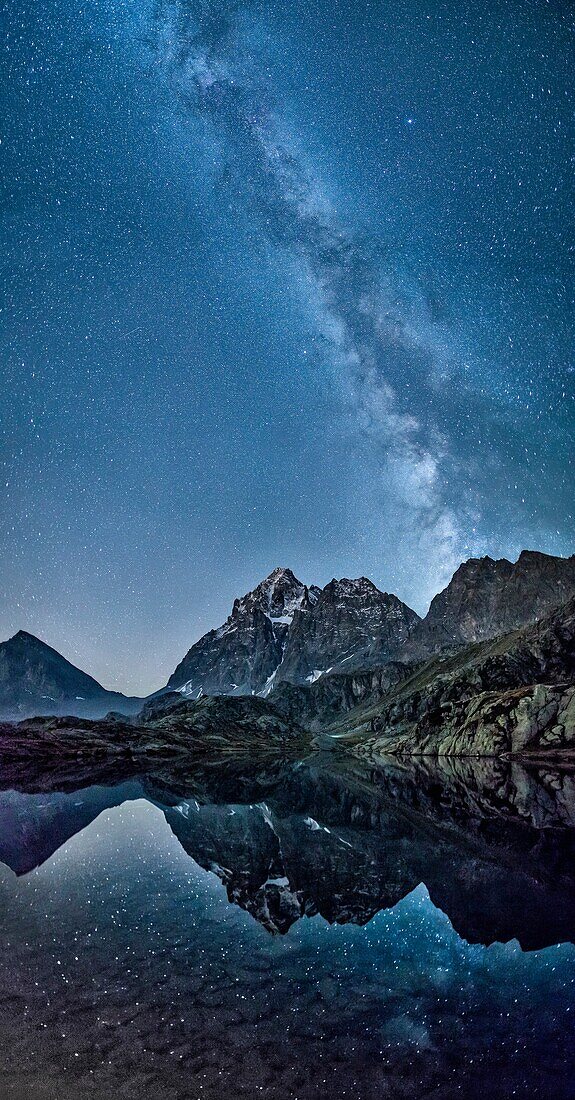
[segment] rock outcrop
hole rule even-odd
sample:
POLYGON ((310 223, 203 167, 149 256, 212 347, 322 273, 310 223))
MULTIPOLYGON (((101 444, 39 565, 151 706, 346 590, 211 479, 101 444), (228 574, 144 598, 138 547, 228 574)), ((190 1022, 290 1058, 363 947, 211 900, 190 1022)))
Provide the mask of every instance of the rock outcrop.
POLYGON ((184 746, 188 752, 202 753, 206 755, 230 752, 238 754, 300 749, 303 753, 308 749, 310 740, 299 725, 284 718, 270 702, 259 697, 207 696, 195 701, 183 698, 161 711, 144 712, 135 721, 144 739, 152 733, 155 739, 168 745, 172 742, 184 746))
POLYGON ((523 551, 515 563, 503 559, 495 560, 489 557, 468 560, 459 567, 447 587, 434 598, 426 616, 416 628, 402 653, 402 659, 421 659, 442 651, 490 638, 536 621, 575 594, 575 556, 562 558, 531 551, 523 551))
POLYGON ((396 662, 389 662, 380 668, 352 673, 336 672, 323 676, 312 683, 294 684, 287 681, 280 682, 269 697, 277 711, 284 716, 314 733, 318 732, 335 722, 344 714, 362 704, 366 705, 373 704, 385 697, 391 689, 411 675, 415 666, 396 662))
POLYGON ((22 760, 35 761, 39 767, 49 768, 51 764, 80 758, 97 762, 107 758, 124 761, 135 759, 213 757, 230 753, 239 758, 243 755, 308 751, 311 738, 294 722, 286 719, 267 701, 258 697, 207 696, 195 701, 175 693, 167 699, 154 700, 138 715, 131 718, 114 713, 101 720, 79 719, 75 717, 39 717, 12 724, 0 725, 0 763, 22 760))
POLYGON ((372 669, 393 660, 410 636, 420 619, 415 612, 393 595, 382 592, 367 578, 352 580, 344 578, 339 580, 333 579, 320 593, 312 607, 304 607, 296 612, 288 636, 282 661, 277 671, 275 682, 312 683, 327 673, 337 670, 348 672, 359 669, 372 669))
POLYGON ((493 640, 466 647, 451 657, 434 659, 421 666, 373 707, 358 707, 339 723, 339 735, 355 742, 355 751, 363 754, 396 753, 402 754, 471 755, 529 754, 543 752, 575 751, 575 598, 537 623, 493 640))

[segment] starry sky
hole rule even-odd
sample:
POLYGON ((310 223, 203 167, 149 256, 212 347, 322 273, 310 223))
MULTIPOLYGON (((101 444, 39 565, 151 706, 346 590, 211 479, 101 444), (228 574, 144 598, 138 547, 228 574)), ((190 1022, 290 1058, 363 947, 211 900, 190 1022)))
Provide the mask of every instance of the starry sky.
POLYGON ((289 565, 307 583, 365 574, 421 612, 463 558, 484 553, 514 558, 524 546, 565 555, 573 551, 573 247, 572 222, 574 9, 562 0, 397 0, 237 2, 233 0, 49 0, 44 6, 16 0, 8 7, 3 82, 7 107, 0 148, 2 204, 2 417, 0 637, 25 627, 110 687, 140 693, 160 687, 193 640, 226 617, 232 601, 277 565, 289 565))

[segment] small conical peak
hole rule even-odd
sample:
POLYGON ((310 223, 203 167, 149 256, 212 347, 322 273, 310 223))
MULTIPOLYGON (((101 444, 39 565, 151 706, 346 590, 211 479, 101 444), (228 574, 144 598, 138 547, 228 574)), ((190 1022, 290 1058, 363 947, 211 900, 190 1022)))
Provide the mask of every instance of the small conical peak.
POLYGON ((27 631, 20 629, 8 640, 13 642, 18 641, 37 644, 42 646, 47 645, 41 639, 27 631))
POLYGON ((37 655, 45 657, 51 654, 62 661, 67 661, 56 649, 40 638, 29 632, 21 629, 5 642, 1 645, 8 646, 15 646, 17 653, 23 648, 29 650, 35 651, 37 655))

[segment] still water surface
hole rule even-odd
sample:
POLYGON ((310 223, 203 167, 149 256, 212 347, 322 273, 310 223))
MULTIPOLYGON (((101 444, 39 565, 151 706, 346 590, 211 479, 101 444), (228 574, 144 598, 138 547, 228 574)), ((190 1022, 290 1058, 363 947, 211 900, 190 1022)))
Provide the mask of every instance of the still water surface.
POLYGON ((127 777, 108 785, 65 782, 62 789, 37 790, 37 780, 0 794, 0 1096, 22 1100, 81 1100, 85 1097, 168 1100, 221 1097, 315 1098, 526 1097, 575 1097, 575 878, 572 780, 568 776, 522 772, 422 774, 391 768, 351 775, 320 762, 253 775, 213 772, 206 777, 127 777))

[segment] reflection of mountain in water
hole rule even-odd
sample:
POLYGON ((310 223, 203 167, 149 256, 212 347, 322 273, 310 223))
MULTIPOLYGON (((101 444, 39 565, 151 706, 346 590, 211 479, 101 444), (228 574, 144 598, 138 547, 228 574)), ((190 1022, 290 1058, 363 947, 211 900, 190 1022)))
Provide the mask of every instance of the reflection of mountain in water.
MULTIPOLYGON (((517 938, 524 949, 536 948, 575 938, 575 778, 560 771, 527 771, 513 763, 460 761, 442 765, 429 761, 404 767, 394 762, 370 772, 357 764, 319 757, 294 765, 203 765, 191 775, 173 770, 134 776, 99 776, 102 786, 86 786, 86 778, 67 775, 61 791, 53 774, 49 791, 17 778, 22 793, 7 789, 0 793, 0 859, 20 875, 34 868, 106 809, 142 796, 159 807, 187 854, 223 881, 230 901, 247 910, 270 931, 285 933, 300 917, 321 914, 328 922, 365 924, 379 911, 393 906, 424 881, 434 904, 446 913, 458 933, 467 940, 484 943, 517 938)), ((0 777, 0 786, 12 785, 7 775, 0 777)))

